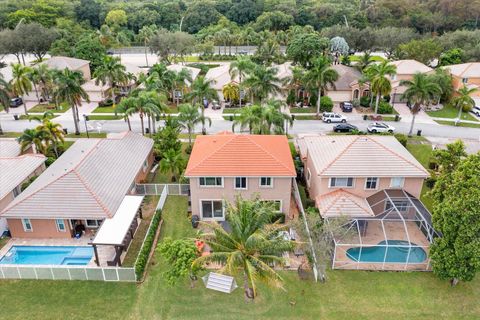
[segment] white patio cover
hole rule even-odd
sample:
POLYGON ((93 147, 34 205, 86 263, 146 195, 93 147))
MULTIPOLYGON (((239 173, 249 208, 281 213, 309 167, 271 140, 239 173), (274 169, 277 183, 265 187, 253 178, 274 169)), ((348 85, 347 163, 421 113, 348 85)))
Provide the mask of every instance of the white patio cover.
POLYGON ((109 219, 105 219, 92 243, 94 245, 121 245, 143 200, 144 196, 132 196, 126 195, 120 206, 113 217, 109 219))

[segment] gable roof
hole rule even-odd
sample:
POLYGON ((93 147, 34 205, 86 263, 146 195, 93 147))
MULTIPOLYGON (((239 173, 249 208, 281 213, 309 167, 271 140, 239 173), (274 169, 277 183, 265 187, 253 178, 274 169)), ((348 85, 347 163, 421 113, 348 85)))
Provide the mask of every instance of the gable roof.
POLYGON ((61 218, 109 218, 114 215, 154 145, 152 140, 128 131, 120 136, 103 139, 79 139, 56 161, 6 208, 0 215, 6 217, 61 218))
MULTIPOLYGON (((229 71, 230 65, 228 64, 223 64, 219 66, 208 70, 205 76, 205 79, 210 80, 214 80, 214 82, 211 87, 217 90, 222 90, 224 86, 232 81, 229 71)), ((235 77, 233 80, 238 82, 238 77, 235 77)))
POLYGON ((480 62, 472 62, 468 63, 458 64, 445 66, 442 68, 448 69, 452 75, 463 78, 480 78, 480 62))
MULTIPOLYGON (((356 69, 355 68, 339 64, 336 64, 331 67, 338 72, 339 77, 335 83, 335 90, 340 91, 351 90, 351 84, 358 81, 362 77, 361 72, 356 69)), ((333 88, 329 89, 333 91, 333 88)))
POLYGON ((21 148, 20 144, 15 140, 17 139, 7 138, 0 138, 0 157, 15 157, 20 155, 21 153, 21 148))
POLYGON ((45 162, 46 158, 44 155, 38 154, 27 154, 17 157, 0 157, 0 200, 4 198, 9 193, 18 186, 34 172, 38 168, 45 162))
POLYGON ((306 136, 297 140, 302 158, 308 158, 313 164, 318 174, 322 176, 377 177, 416 177, 427 178, 429 175, 425 168, 401 145, 395 137, 391 136, 306 136))
POLYGON ((54 56, 44 62, 48 66, 53 69, 63 70, 66 68, 70 70, 77 70, 85 65, 91 63, 87 60, 80 59, 62 56, 54 56))
POLYGON ((225 132, 214 135, 204 136, 197 136, 185 173, 185 177, 202 176, 250 176, 256 177, 263 176, 294 177, 296 174, 287 139, 285 136, 277 135, 242 135, 225 132))
POLYGON ((355 195, 343 189, 339 189, 324 195, 319 195, 316 199, 316 203, 322 217, 335 217, 345 215, 356 217, 370 217, 375 215, 366 199, 355 195))
POLYGON ((397 69, 397 72, 396 70, 397 75, 407 74, 408 75, 412 75, 416 73, 426 73, 432 71, 433 69, 418 61, 411 59, 405 59, 407 60, 402 60, 392 61, 391 64, 395 65, 397 69))
POLYGON ((199 68, 191 67, 187 65, 176 64, 172 64, 167 66, 167 69, 172 71, 179 72, 183 70, 181 69, 186 69, 190 71, 192 79, 193 80, 195 80, 199 74, 201 70, 199 68))

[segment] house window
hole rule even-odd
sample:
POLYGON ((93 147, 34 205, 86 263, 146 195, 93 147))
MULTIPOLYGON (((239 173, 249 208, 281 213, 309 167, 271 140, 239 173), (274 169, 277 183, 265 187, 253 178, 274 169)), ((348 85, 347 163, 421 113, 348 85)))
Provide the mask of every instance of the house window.
POLYGON ((148 167, 148 160, 145 160, 143 164, 143 172, 146 172, 148 167))
POLYGON ((353 187, 353 178, 349 177, 348 178, 344 178, 332 177, 334 178, 330 178, 330 187, 353 187))
POLYGON ((469 79, 467 78, 462 78, 462 83, 467 84, 469 79))
POLYGON ((223 186, 223 178, 221 177, 201 177, 200 176, 199 181, 200 186, 223 186))
POLYGON ((394 81, 397 79, 397 78, 396 74, 392 74, 394 75, 391 75, 391 80, 394 81))
POLYGON ((102 220, 96 220, 90 219, 92 220, 88 219, 90 220, 86 220, 86 226, 90 228, 96 228, 100 227, 100 226, 102 222, 102 220))
POLYGON ((30 219, 22 219, 22 223, 24 231, 27 232, 32 232, 33 230, 32 225, 30 219))
POLYGON ((366 177, 365 189, 370 190, 375 190, 377 189, 378 179, 377 177, 368 177, 367 179, 366 177))
POLYGON ((220 200, 202 200, 201 202, 202 216, 203 219, 223 219, 224 217, 224 209, 223 202, 220 200))
POLYGON ((66 231, 66 227, 63 219, 56 219, 55 222, 56 222, 57 230, 60 232, 64 232, 66 231))
MULTIPOLYGON (((409 206, 409 201, 407 200, 392 200, 392 201, 397 209, 397 210, 401 212, 405 212, 408 210, 409 206)), ((386 201, 385 211, 391 208, 393 208, 392 204, 390 201, 386 201)))
POLYGON ((262 202, 267 203, 273 203, 273 207, 276 212, 282 212, 282 201, 280 200, 262 200, 262 202))
POLYGON ((260 180, 260 187, 265 187, 263 188, 271 187, 273 186, 272 179, 271 177, 261 177, 260 180))
POLYGON ((247 189, 247 178, 245 177, 236 177, 235 180, 235 189, 247 189))
POLYGON ((404 184, 404 178, 402 177, 392 177, 390 187, 395 188, 402 188, 404 184))
POLYGON ((19 186, 18 186, 14 188, 12 192, 13 192, 14 199, 16 197, 21 193, 20 188, 19 186))

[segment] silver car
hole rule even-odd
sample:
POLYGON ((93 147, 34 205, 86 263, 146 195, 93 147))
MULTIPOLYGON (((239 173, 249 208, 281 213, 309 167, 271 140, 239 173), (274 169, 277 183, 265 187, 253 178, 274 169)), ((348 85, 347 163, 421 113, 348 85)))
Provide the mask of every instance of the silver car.
POLYGON ((368 125, 367 130, 370 133, 392 133, 396 130, 395 129, 394 127, 382 122, 383 123, 377 122, 373 122, 368 125))

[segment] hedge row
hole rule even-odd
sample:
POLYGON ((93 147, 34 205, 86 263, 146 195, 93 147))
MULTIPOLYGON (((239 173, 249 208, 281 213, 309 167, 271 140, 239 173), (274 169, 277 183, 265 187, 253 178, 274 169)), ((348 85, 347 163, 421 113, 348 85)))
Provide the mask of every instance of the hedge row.
POLYGON ((137 277, 137 279, 141 279, 144 273, 148 260, 154 241, 155 235, 159 225, 161 218, 161 210, 157 210, 155 214, 152 219, 150 227, 146 236, 145 240, 139 253, 137 259, 135 266, 135 270, 137 277))

